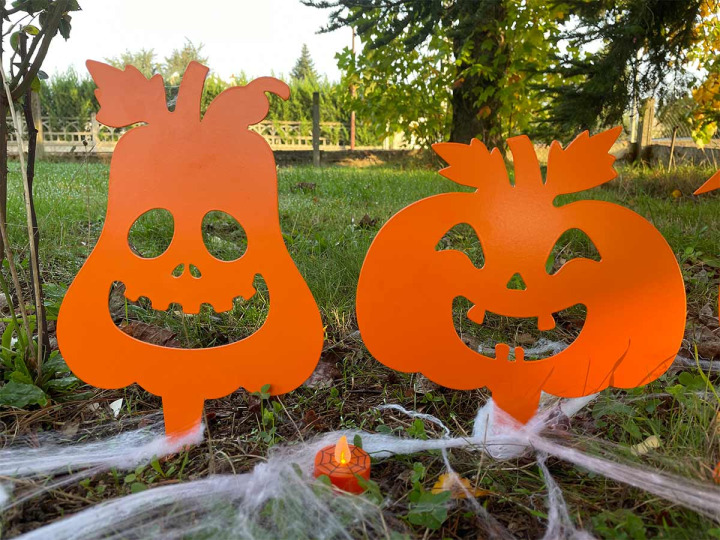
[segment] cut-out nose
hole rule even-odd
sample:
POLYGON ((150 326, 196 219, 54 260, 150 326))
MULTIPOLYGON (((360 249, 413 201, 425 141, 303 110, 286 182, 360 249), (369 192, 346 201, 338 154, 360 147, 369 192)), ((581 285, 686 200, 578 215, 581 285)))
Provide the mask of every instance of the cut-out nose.
POLYGON ((185 269, 185 265, 183 264, 178 264, 180 265, 176 266, 172 272, 173 277, 179 277, 183 274, 185 269))
POLYGON ((526 284, 519 272, 513 275, 508 282, 506 286, 508 289, 521 290, 526 290, 526 284))

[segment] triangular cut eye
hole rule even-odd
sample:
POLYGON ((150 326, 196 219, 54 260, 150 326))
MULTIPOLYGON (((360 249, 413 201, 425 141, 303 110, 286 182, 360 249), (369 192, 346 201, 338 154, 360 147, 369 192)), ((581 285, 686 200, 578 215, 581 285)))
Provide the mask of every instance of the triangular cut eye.
POLYGON ((520 273, 515 273, 508 282, 506 286, 508 289, 521 290, 526 290, 526 285, 520 273))
POLYGON ((485 263, 484 253, 480 241, 474 228, 470 225, 466 223, 461 223, 451 228, 440 240, 435 247, 436 251, 449 250, 455 250, 463 252, 468 257, 475 267, 482 268, 485 263))
POLYGON ((556 242, 546 262, 546 272, 551 275, 556 273, 564 264, 573 259, 582 258, 588 259, 596 261, 600 261, 601 257, 597 248, 590 238, 586 233, 579 229, 574 228, 564 232, 556 242))

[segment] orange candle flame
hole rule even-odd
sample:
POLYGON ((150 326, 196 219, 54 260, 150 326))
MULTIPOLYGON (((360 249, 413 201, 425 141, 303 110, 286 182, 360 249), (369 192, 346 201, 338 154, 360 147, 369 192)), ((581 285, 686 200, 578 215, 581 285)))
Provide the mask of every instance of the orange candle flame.
POLYGON ((350 448, 348 444, 346 436, 342 436, 337 443, 335 447, 334 457, 336 462, 341 465, 345 465, 349 463, 351 454, 350 448))

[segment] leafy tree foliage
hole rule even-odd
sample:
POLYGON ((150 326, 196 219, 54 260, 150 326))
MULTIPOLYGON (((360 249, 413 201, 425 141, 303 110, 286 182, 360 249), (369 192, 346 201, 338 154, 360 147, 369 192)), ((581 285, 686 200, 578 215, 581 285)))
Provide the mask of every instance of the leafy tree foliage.
POLYGON ((661 97, 686 76, 685 68, 689 52, 696 41, 695 28, 701 19, 700 5, 708 0, 667 1, 663 0, 562 0, 556 3, 556 7, 574 15, 560 37, 567 41, 564 54, 558 54, 556 67, 550 70, 561 77, 564 83, 554 88, 545 88, 553 98, 550 119, 554 126, 567 133, 594 128, 599 124, 612 124, 621 122, 623 114, 634 101, 650 96, 661 97), (600 44, 595 53, 587 52, 592 44, 600 44))
POLYGON ((703 0, 700 4, 700 20, 696 26, 693 34, 694 44, 690 52, 690 61, 695 68, 704 70, 706 75, 703 81, 694 89, 692 96, 696 105, 692 114, 693 138, 700 144, 707 144, 712 137, 717 135, 720 116, 720 0, 703 0))
POLYGON ((397 123, 410 135, 425 141, 438 137, 445 127, 440 119, 431 117, 439 113, 451 115, 450 140, 465 142, 477 136, 491 145, 498 145, 507 134, 524 129, 529 122, 528 111, 536 109, 543 97, 531 84, 545 75, 545 69, 554 51, 560 23, 567 14, 560 7, 537 1, 520 2, 505 0, 420 0, 411 1, 389 0, 302 0, 306 5, 332 9, 326 31, 345 26, 355 27, 365 46, 357 61, 349 58, 347 49, 340 57, 340 63, 358 85, 358 108, 362 108, 361 100, 383 112, 397 106, 403 116, 397 123), (412 95, 414 87, 419 95, 412 95))
POLYGON ((170 56, 166 57, 159 70, 167 84, 175 85, 178 84, 188 64, 192 61, 196 61, 203 64, 208 64, 208 57, 202 54, 202 50, 204 46, 202 43, 195 45, 188 38, 182 48, 173 50, 170 56))
POLYGON ((317 81, 318 78, 310 52, 306 44, 303 44, 301 54, 291 72, 291 78, 298 80, 302 80, 317 81))
MULTIPOLYGON (((342 124, 332 127, 329 133, 322 133, 334 143, 349 142, 349 131, 347 127, 349 112, 344 101, 348 89, 340 84, 332 83, 314 73, 313 77, 290 77, 286 80, 291 90, 291 98, 286 101, 271 95, 272 104, 268 116, 268 120, 280 122, 286 121, 299 122, 304 133, 309 136, 312 131, 312 92, 319 91, 321 98, 320 109, 321 121, 342 124)), ((86 75, 81 77, 72 68, 64 73, 56 74, 42 83, 41 101, 44 115, 50 116, 52 125, 59 126, 64 118, 77 118, 88 120, 92 111, 98 110, 98 104, 94 95, 95 83, 86 75)), ((153 66, 152 71, 142 70, 147 77, 157 73, 174 73, 179 67, 179 59, 171 68, 169 64, 156 64, 153 51, 141 50, 136 52, 128 51, 113 60, 114 67, 122 67, 137 60, 144 66, 153 66)), ((211 72, 205 83, 200 109, 204 112, 215 97, 231 86, 248 84, 250 78, 243 72, 226 80, 211 72)), ((356 136, 358 145, 376 145, 380 143, 384 135, 374 128, 373 118, 360 118, 357 125, 356 136)), ((184 58, 207 62, 199 53, 202 46, 190 46, 186 42, 184 58)), ((165 81, 169 104, 172 108, 180 78, 171 78, 173 82, 165 81)), ((177 49, 172 56, 183 57, 183 53, 177 49)), ((308 57, 309 64, 312 68, 312 59, 308 57)), ((182 66, 180 74, 184 72, 186 66, 182 66)), ((282 131, 281 123, 277 127, 282 131)))
POLYGON ((123 68, 128 65, 132 65, 138 69, 144 75, 149 78, 161 71, 161 66, 156 60, 156 55, 153 49, 144 49, 134 52, 127 50, 118 57, 110 58, 105 59, 111 65, 117 68, 123 68))
POLYGON ((58 127, 64 118, 78 118, 84 121, 89 120, 91 113, 99 108, 94 92, 96 86, 89 77, 82 77, 71 67, 66 72, 56 74, 51 78, 43 82, 40 93, 40 98, 43 114, 50 117, 51 126, 58 127))

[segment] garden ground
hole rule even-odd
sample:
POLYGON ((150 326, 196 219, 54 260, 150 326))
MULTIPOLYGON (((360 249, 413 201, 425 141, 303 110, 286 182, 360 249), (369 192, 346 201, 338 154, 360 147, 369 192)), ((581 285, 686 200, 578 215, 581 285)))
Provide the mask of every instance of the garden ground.
MULTIPOLYGON (((327 331, 324 352, 313 382, 277 399, 240 390, 227 398, 206 402, 207 443, 129 474, 112 472, 50 491, 35 500, 19 505, 3 516, 3 536, 12 536, 106 499, 146 488, 219 473, 245 472, 261 461, 271 445, 309 438, 327 430, 351 428, 429 438, 441 435, 434 425, 373 408, 386 402, 438 416, 457 435, 469 434, 477 408, 488 396, 484 390, 461 392, 440 388, 420 375, 392 372, 371 357, 358 338, 354 312, 355 287, 365 253, 378 229, 392 214, 413 201, 440 192, 466 189, 440 177, 434 170, 387 168, 295 168, 278 170, 280 218, 286 245, 318 302, 327 331)), ((588 451, 642 463, 709 482, 720 457, 720 406, 717 370, 708 377, 695 366, 677 365, 655 383, 633 391, 607 390, 563 432, 554 433, 588 451), (659 447, 643 454, 630 449, 653 435, 659 439, 659 447)), ((670 243, 681 265, 688 295, 688 324, 682 356, 720 360, 720 334, 716 314, 720 276, 720 195, 691 196, 713 170, 686 167, 671 171, 620 166, 619 178, 598 189, 562 198, 561 202, 587 197, 623 204, 652 221, 670 243)), ((102 164, 39 163, 37 167, 36 204, 41 234, 41 255, 49 315, 56 314, 64 291, 89 254, 101 231, 107 197, 108 167, 102 164)), ((577 525, 605 538, 720 538, 720 527, 711 521, 642 492, 549 459, 550 469, 563 491, 577 525)), ((121 431, 160 409, 160 400, 136 387, 112 391, 92 389, 59 372, 55 384, 45 386, 50 402, 45 406, 0 409, 5 445, 18 437, 52 429, 73 440, 121 431), (108 403, 124 398, 119 419, 114 419, 108 403)), ((234 341, 252 333, 263 322, 269 299, 261 281, 256 296, 227 313, 215 314, 208 307, 196 316, 184 314, 173 306, 165 312, 155 312, 146 299, 127 303, 119 285, 110 296, 109 307, 117 324, 137 337, 171 346, 204 347, 234 341)), ((440 455, 430 453, 386 460, 374 466, 373 479, 384 499, 390 524, 412 537, 462 537, 478 535, 479 520, 462 501, 448 507, 438 499, 437 508, 413 505, 413 495, 433 487, 443 469, 440 455)), ((546 515, 544 480, 535 462, 528 458, 502 463, 456 450, 450 456, 456 471, 484 492, 480 500, 495 517, 519 538, 541 536, 546 515)), ((498 316, 479 328, 463 316, 463 302, 456 303, 457 330, 472 347, 502 339, 510 344, 529 345, 538 338, 534 325, 519 327, 498 316)), ((172 236, 172 222, 162 215, 147 215, 132 229, 130 240, 137 251, 150 255, 161 252, 172 236)), ((220 257, 232 257, 245 240, 242 231, 222 215, 213 215, 204 222, 205 243, 220 257)), ((19 261, 28 257, 18 164, 11 162, 8 217, 12 242, 19 261)), ((575 256, 594 256, 592 243, 577 231, 562 237, 548 263, 549 269, 575 256)), ((482 251, 468 226, 458 226, 447 234, 439 247, 462 249, 477 262, 482 261, 482 251)), ((569 341, 578 331, 582 311, 567 313, 549 338, 569 341)), ((7 339, 4 370, 19 355, 7 339)), ((88 335, 88 343, 102 360, 102 344, 92 344, 88 335)), ((397 335, 398 340, 413 340, 413 335, 397 335)))

